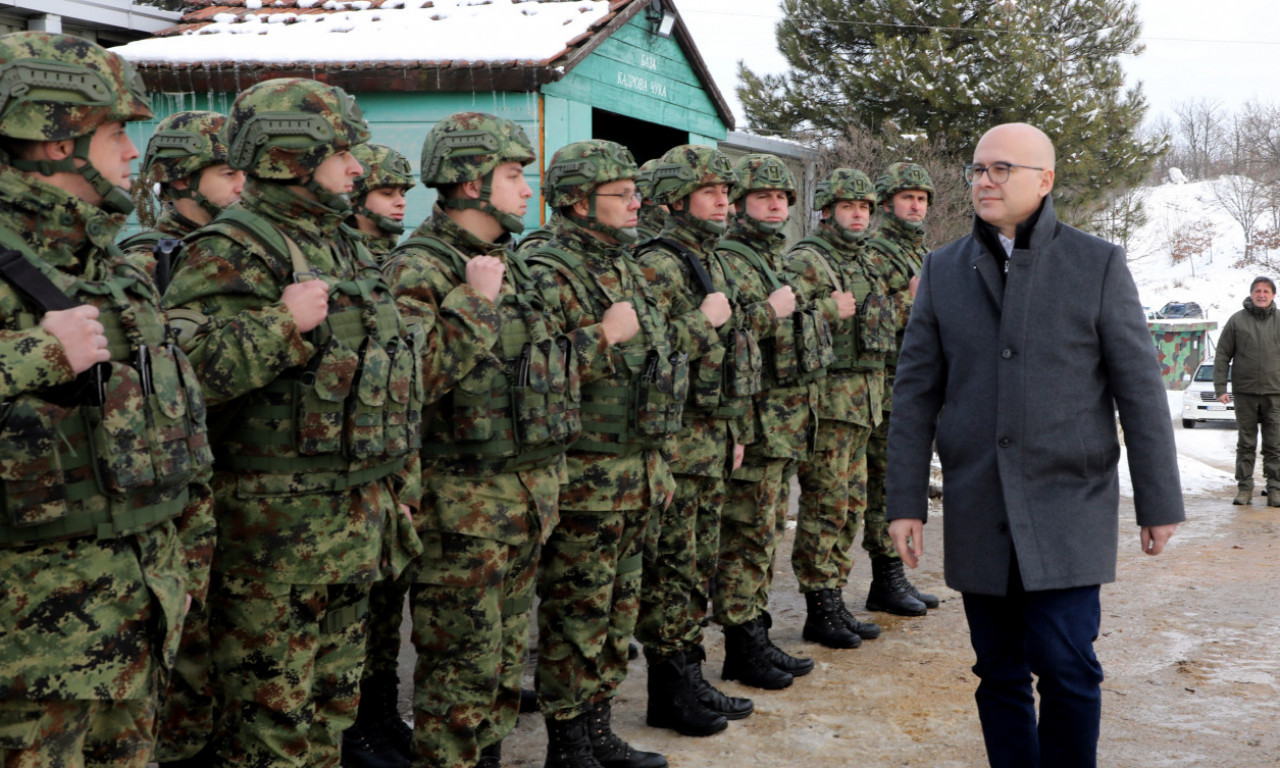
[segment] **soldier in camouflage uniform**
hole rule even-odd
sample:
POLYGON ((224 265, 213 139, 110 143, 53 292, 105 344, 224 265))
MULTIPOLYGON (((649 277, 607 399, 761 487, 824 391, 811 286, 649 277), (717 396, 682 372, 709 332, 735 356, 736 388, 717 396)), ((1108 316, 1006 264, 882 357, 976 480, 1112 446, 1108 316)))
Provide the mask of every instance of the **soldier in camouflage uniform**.
POLYGON ((860 622, 848 612, 841 595, 851 569, 851 552, 865 505, 865 446, 872 429, 880 422, 884 380, 884 352, 891 346, 893 329, 888 291, 868 263, 865 245, 875 195, 871 180, 860 171, 837 167, 815 187, 814 206, 822 216, 815 234, 798 242, 785 257, 785 272, 801 297, 801 305, 820 312, 831 329, 834 357, 827 366, 817 410, 819 420, 813 455, 800 466, 798 475, 801 491, 792 565, 808 608, 803 637, 831 648, 854 648, 880 634, 877 624, 860 622))
POLYGON ((376 263, 343 222, 352 212, 344 196, 362 170, 350 151, 369 137, 367 125, 354 100, 339 88, 300 77, 259 82, 236 97, 227 127, 230 165, 249 174, 242 201, 189 238, 165 298, 223 428, 215 444, 214 490, 219 528, 210 601, 217 720, 211 740, 212 765, 285 766, 336 766, 341 735, 355 720, 364 654, 370 584, 397 573, 421 548, 408 515, 419 504, 420 379, 417 339, 400 316, 376 263))
POLYGON ((172 668, 186 605, 205 598, 213 537, 212 499, 200 472, 210 461, 202 397, 191 366, 175 345, 146 272, 126 261, 112 242, 133 206, 126 190, 137 150, 125 132, 125 123, 153 116, 138 74, 123 59, 81 38, 23 31, 0 38, 0 322, 0 494, 5 515, 0 517, 0 764, 12 768, 43 766, 145 766, 155 738, 157 699, 172 668))
POLYGON ((731 475, 721 516, 719 556, 713 601, 715 618, 725 629, 725 661, 721 677, 760 688, 777 689, 791 685, 794 677, 811 672, 813 661, 787 655, 770 641, 768 603, 777 544, 785 529, 789 479, 808 451, 816 421, 811 415, 818 395, 816 381, 800 370, 801 358, 819 351, 820 335, 797 333, 795 310, 795 292, 779 276, 781 253, 786 240, 783 231, 796 196, 794 177, 781 159, 769 154, 748 154, 734 165, 740 181, 730 198, 739 206, 726 237, 719 242, 717 253, 731 281, 737 286, 742 312, 759 342, 763 363, 761 391, 752 403, 756 441, 746 448, 743 465, 731 475))
POLYGON ((574 329, 581 369, 583 432, 567 455, 568 482, 560 488, 560 520, 543 549, 539 572, 537 692, 549 735, 547 768, 665 768, 668 762, 659 754, 634 750, 611 730, 612 701, 627 672, 629 642, 639 608, 642 549, 646 533, 675 490, 667 460, 684 404, 681 386, 688 386, 684 360, 669 344, 666 323, 626 248, 638 239, 637 167, 627 149, 613 142, 597 140, 572 143, 555 153, 546 172, 546 203, 553 208, 548 242, 520 249, 549 312, 565 329, 574 329), (606 352, 599 345, 601 331, 614 345, 606 352))
POLYGON ((378 261, 382 262, 395 247, 404 230, 403 222, 406 205, 405 194, 415 184, 408 159, 395 150, 382 144, 366 143, 357 147, 354 154, 364 168, 363 174, 357 179, 351 197, 355 226, 365 238, 365 245, 378 261))
POLYGON ((418 522, 426 552, 411 572, 410 602, 418 660, 415 674, 413 763, 420 768, 497 768, 502 740, 515 726, 534 595, 535 568, 543 541, 555 525, 564 448, 577 432, 574 343, 548 321, 523 263, 507 250, 513 233, 521 232, 530 191, 522 169, 536 158, 524 131, 512 121, 481 113, 457 113, 437 123, 423 142, 422 182, 439 193, 433 214, 392 254, 385 267, 404 311, 426 323, 438 323, 442 342, 451 333, 469 343, 427 344, 428 400, 444 395, 427 414, 424 432, 424 508, 418 522))
POLYGON ((218 215, 220 211, 238 201, 243 190, 245 173, 228 165, 224 128, 227 120, 226 115, 209 111, 184 111, 168 116, 158 124, 148 143, 143 163, 143 179, 160 198, 161 211, 152 228, 131 236, 120 243, 126 257, 145 267, 153 276, 161 292, 167 286, 172 266, 183 238, 218 215))
POLYGON ((866 610, 909 616, 925 615, 927 608, 936 608, 940 602, 935 595, 920 592, 907 578, 900 558, 889 536, 885 513, 885 481, 887 469, 887 442, 889 415, 891 411, 893 374, 912 304, 909 283, 917 275, 928 250, 924 244, 925 231, 923 222, 934 193, 932 181, 925 169, 913 163, 898 162, 890 165, 876 181, 877 198, 882 217, 874 236, 869 239, 868 246, 875 254, 875 260, 894 299, 893 306, 897 329, 894 346, 886 355, 883 418, 870 437, 867 452, 867 492, 866 527, 861 544, 871 559, 873 576, 866 602, 866 610))
POLYGON ((668 211, 667 206, 653 201, 654 181, 652 173, 653 169, 658 163, 658 157, 647 161, 640 166, 636 179, 636 185, 641 201, 638 226, 638 243, 646 242, 658 236, 664 228, 668 211))
POLYGON ((678 457, 671 464, 678 485, 672 504, 660 515, 656 542, 646 557, 637 637, 644 647, 649 666, 647 722, 654 727, 672 728, 686 735, 705 736, 726 729, 728 718, 748 717, 754 706, 749 700, 725 696, 702 677, 702 622, 707 612, 718 547, 720 516, 727 477, 741 459, 744 444, 750 442, 749 398, 759 389, 758 349, 749 329, 732 322, 731 287, 713 247, 727 227, 728 196, 737 179, 728 158, 709 146, 681 145, 666 152, 654 169, 654 201, 672 210, 660 237, 641 246, 636 254, 661 310, 672 320, 671 336, 679 351, 690 355, 689 396, 676 442, 678 457))

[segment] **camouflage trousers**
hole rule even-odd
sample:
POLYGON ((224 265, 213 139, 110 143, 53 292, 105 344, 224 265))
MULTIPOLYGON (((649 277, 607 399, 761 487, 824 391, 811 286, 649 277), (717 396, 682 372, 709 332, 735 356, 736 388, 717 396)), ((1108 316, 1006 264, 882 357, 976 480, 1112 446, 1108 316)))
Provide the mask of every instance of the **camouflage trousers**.
POLYGON ((851 551, 859 529, 859 519, 865 507, 866 447, 870 428, 847 422, 823 419, 818 425, 814 452, 808 461, 801 463, 798 473, 800 494, 796 533, 792 556, 792 565, 801 593, 826 589, 844 589, 852 566, 851 551))
POLYGON ((412 570, 410 597, 413 641, 418 654, 414 677, 414 706, 413 765, 417 768, 473 768, 481 749, 501 741, 513 730, 518 715, 521 683, 527 648, 540 543, 534 535, 516 544, 440 531, 428 531, 422 535, 425 551, 412 570))
POLYGON ((379 581, 372 586, 369 603, 369 631, 363 677, 367 680, 372 674, 389 673, 394 675, 397 671, 401 646, 401 628, 406 597, 409 589, 409 579, 404 573, 398 578, 379 581))
POLYGON ((82 768, 86 766, 110 766, 114 768, 144 768, 150 758, 156 727, 156 706, 154 701, 144 699, 125 701, 90 701, 76 700, 0 702, 0 765, 4 768, 82 768))
POLYGON ((723 626, 739 626, 755 619, 767 611, 777 547, 785 532, 789 479, 797 463, 787 459, 770 459, 767 463, 746 473, 739 470, 729 482, 721 517, 719 551, 713 599, 714 619, 723 626), (736 479, 744 474, 760 478, 755 480, 736 479))
POLYGON ((242 579, 215 572, 210 589, 214 679, 219 714, 212 739, 215 751, 214 765, 260 768, 294 766, 337 768, 341 733, 353 724, 359 701, 359 687, 367 627, 369 584, 297 585, 242 579))
POLYGON ((672 503, 659 515, 658 530, 653 545, 645 551, 640 614, 635 633, 650 659, 664 659, 692 649, 702 641, 702 622, 706 618, 719 549, 720 515, 726 492, 724 478, 684 475, 676 475, 676 490, 672 503))
POLYGON ((611 698, 627 674, 629 641, 639 612, 642 551, 651 518, 649 510, 579 512, 560 508, 560 520, 544 547, 538 573, 538 660, 536 682, 540 708, 548 719, 568 720, 589 711, 594 705, 611 698))
POLYGON ((210 636, 209 609, 207 602, 194 602, 183 623, 181 643, 170 677, 168 687, 161 699, 158 732, 153 758, 159 762, 175 761, 194 756, 208 743, 215 722, 214 693, 211 680, 212 648, 210 636))
POLYGON ((885 485, 887 474, 887 445, 890 411, 884 411, 881 423, 873 431, 867 445, 866 493, 867 504, 864 517, 865 529, 862 540, 862 547, 871 558, 880 557, 900 558, 887 531, 885 485))

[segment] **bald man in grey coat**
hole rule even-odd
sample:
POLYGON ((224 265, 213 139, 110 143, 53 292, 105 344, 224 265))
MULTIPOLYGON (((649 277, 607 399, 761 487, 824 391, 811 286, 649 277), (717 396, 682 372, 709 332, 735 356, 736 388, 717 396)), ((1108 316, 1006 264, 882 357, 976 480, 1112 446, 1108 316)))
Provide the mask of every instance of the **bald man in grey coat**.
POLYGON ((935 434, 945 482, 945 582, 963 595, 980 681, 976 697, 991 766, 1096 766, 1102 672, 1092 647, 1100 626, 1099 585, 1115 580, 1118 533, 1117 410, 1125 433, 1141 546, 1148 555, 1159 555, 1184 515, 1172 427, 1154 347, 1122 249, 1057 221, 1052 204, 1055 152, 1049 137, 1031 125, 1015 123, 997 126, 981 137, 967 171, 976 213, 973 233, 934 252, 925 262, 899 362, 889 440, 888 509, 891 536, 906 565, 915 567, 922 552, 930 462, 935 434), (1041 698, 1039 722, 1031 689, 1034 675, 1041 698))

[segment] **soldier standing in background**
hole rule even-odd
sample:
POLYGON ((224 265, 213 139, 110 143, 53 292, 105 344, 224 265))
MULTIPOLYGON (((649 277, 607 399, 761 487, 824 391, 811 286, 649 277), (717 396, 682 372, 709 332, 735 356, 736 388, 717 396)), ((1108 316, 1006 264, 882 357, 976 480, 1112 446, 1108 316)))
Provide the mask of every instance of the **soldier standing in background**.
POLYGON ((119 245, 127 257, 151 273, 161 293, 167 285, 184 238, 196 229, 208 223, 223 210, 239 200, 245 181, 245 173, 228 165, 225 133, 226 115, 209 111, 185 111, 173 114, 160 121, 150 139, 143 159, 142 178, 159 197, 161 209, 152 229, 140 232, 122 241, 119 245))
POLYGON ((811 354, 818 341, 817 335, 796 334, 794 291, 779 278, 779 262, 786 238, 782 231, 797 196, 794 178, 782 160, 770 154, 748 154, 734 165, 739 181, 730 198, 738 204, 738 212, 716 250, 730 279, 737 287, 743 315, 759 342, 763 364, 761 391, 754 400, 752 413, 757 440, 746 448, 743 465, 731 475, 721 516, 720 544, 713 602, 715 620, 725 628, 725 659, 721 677, 764 689, 780 689, 813 669, 813 661, 789 656, 770 641, 768 603, 777 545, 785 531, 789 479, 808 452, 816 422, 811 415, 818 394, 814 381, 801 382, 799 343, 811 354))
POLYGON ((211 403, 222 406, 214 484, 219 529, 210 599, 214 674, 219 714, 212 739, 213 765, 337 766, 340 739, 357 713, 371 583, 397 573, 421 548, 408 516, 420 499, 418 351, 372 258, 343 222, 352 212, 344 196, 362 169, 350 152, 370 135, 356 102, 338 87, 291 77, 257 83, 236 97, 227 127, 230 164, 249 174, 242 202, 190 237, 165 299, 211 403))
POLYGON ((885 513, 885 482, 887 471, 887 442, 894 372, 912 304, 910 281, 918 274, 928 250, 924 244, 924 221, 934 193, 933 181, 923 167, 912 163, 898 162, 890 165, 876 181, 876 193, 882 216, 877 231, 867 244, 876 254, 875 262, 893 299, 896 330, 894 346, 885 357, 885 380, 882 419, 873 431, 867 447, 867 487, 866 526, 861 545, 871 559, 873 576, 865 606, 867 610, 906 616, 919 616, 940 605, 937 596, 919 591, 907 578, 900 558, 889 536, 885 513))
POLYGON ((870 179, 861 171, 837 167, 816 186, 813 204, 822 217, 815 233, 796 244, 784 258, 788 280, 799 292, 801 305, 819 311, 831 328, 834 358, 827 367, 817 410, 818 424, 813 455, 800 466, 798 475, 801 492, 792 566, 808 606, 803 638, 834 648, 856 648, 881 634, 877 624, 858 621, 848 610, 841 595, 852 567, 851 552, 866 502, 866 444, 872 429, 880 422, 885 353, 892 345, 892 316, 885 286, 867 263, 865 245, 875 192, 870 179))
POLYGON ((427 339, 427 401, 443 396, 427 413, 424 429, 424 505, 418 525, 426 550, 411 572, 410 600, 417 660, 415 675, 413 764, 418 768, 497 768, 502 742, 515 726, 534 595, 535 569, 543 542, 555 525, 564 447, 577 434, 577 400, 569 379, 577 360, 571 342, 552 326, 531 286, 524 264, 508 251, 512 234, 521 232, 530 191, 523 170, 536 156, 523 130, 513 121, 470 111, 441 119, 426 137, 422 152, 422 182, 439 193, 434 213, 392 254, 385 266, 403 311, 425 324, 436 323, 438 345, 427 339), (467 343, 449 343, 449 333, 467 343))
POLYGON ((406 205, 405 195, 414 183, 410 164, 402 154, 384 145, 369 143, 357 146, 354 153, 365 170, 357 179, 350 197, 354 215, 354 225, 365 238, 365 246, 381 264, 395 247, 399 237, 403 234, 406 205))
POLYGON ((547 241, 520 249, 551 317, 569 332, 582 365, 582 434, 567 454, 568 481, 560 486, 560 520, 544 546, 539 571, 537 694, 549 735, 546 768, 665 768, 668 762, 659 754, 635 750, 612 731, 612 701, 627 673, 629 641, 639 608, 642 548, 656 518, 674 494, 674 480, 665 457, 673 449, 671 438, 679 426, 687 380, 684 359, 670 346, 666 324, 626 247, 637 240, 637 168, 628 150, 614 142, 595 140, 570 144, 554 154, 546 173, 546 202, 553 210, 547 241))
POLYGON ((671 728, 690 736, 707 736, 726 729, 728 718, 746 718, 755 707, 750 700, 726 696, 703 678, 701 664, 706 655, 701 640, 718 550, 720 510, 724 500, 726 478, 741 461, 743 444, 749 441, 749 399, 758 389, 757 349, 749 331, 731 324, 730 286, 713 248, 727 228, 728 196, 737 179, 729 160, 715 148, 683 144, 666 152, 653 170, 655 203, 668 205, 671 211, 660 237, 639 247, 637 257, 661 310, 672 320, 671 336, 678 350, 690 355, 689 396, 676 442, 678 457, 670 464, 677 484, 674 500, 659 517, 658 533, 643 574, 641 611, 636 633, 644 648, 649 667, 647 721, 653 727, 671 728))
POLYGON ((124 124, 152 117, 151 106, 135 70, 123 58, 81 38, 32 31, 0 36, 0 369, 0 489, 6 514, 0 518, 0 765, 10 767, 105 765, 144 767, 153 749, 159 696, 173 666, 185 610, 205 597, 213 529, 209 491, 200 471, 211 461, 205 429, 204 402, 189 363, 173 343, 153 287, 142 269, 126 261, 112 242, 133 206, 127 192, 136 151, 124 124))
POLYGON ((647 161, 640 166, 636 179, 636 185, 640 198, 641 205, 637 227, 638 233, 637 243, 643 243, 658 236, 664 227, 668 210, 667 205, 655 203, 652 199, 654 187, 653 169, 658 163, 658 159, 654 158, 647 161))

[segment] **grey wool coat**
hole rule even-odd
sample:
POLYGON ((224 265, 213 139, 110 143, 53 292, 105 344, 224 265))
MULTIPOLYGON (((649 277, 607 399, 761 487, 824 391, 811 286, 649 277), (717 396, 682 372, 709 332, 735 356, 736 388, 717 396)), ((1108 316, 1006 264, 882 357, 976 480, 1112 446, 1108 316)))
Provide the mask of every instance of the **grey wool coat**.
MULTIPOLYGON (((897 370, 889 438, 887 518, 927 519, 929 468, 935 436, 944 479, 943 511, 946 584, 959 592, 1005 595, 1015 550, 1024 588, 1031 591, 1101 584, 1115 580, 1119 500, 1117 467, 1120 451, 1115 412, 1123 426, 1139 527, 1181 522, 1185 518, 1171 421, 1153 342, 1121 248, 1058 222, 1048 196, 1037 215, 1020 226, 1004 280, 994 249, 1001 249, 993 228, 976 218, 973 233, 931 253, 925 261, 897 370)), ((1125 538, 1138 545, 1137 530, 1125 538)))

